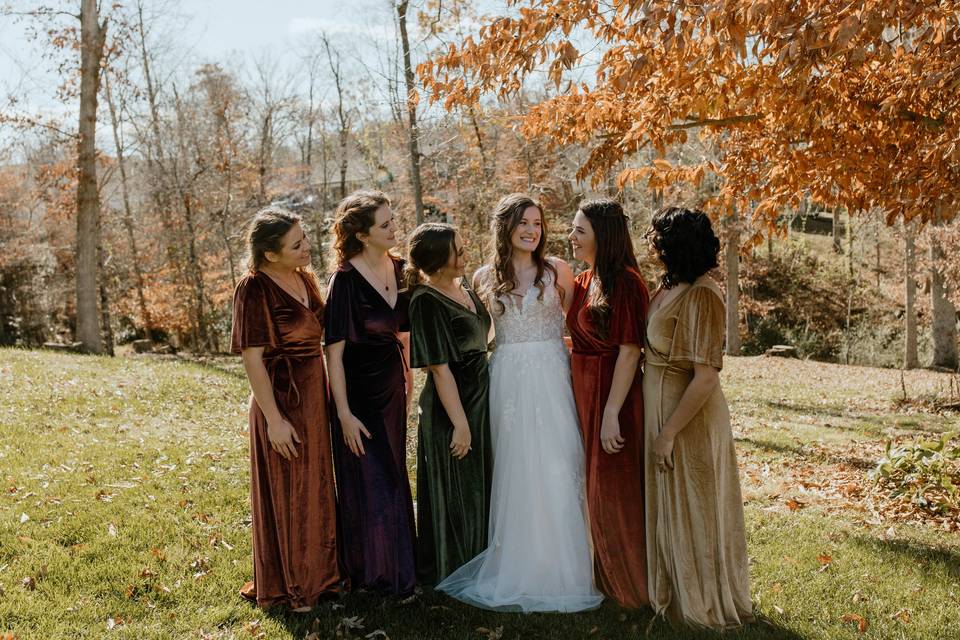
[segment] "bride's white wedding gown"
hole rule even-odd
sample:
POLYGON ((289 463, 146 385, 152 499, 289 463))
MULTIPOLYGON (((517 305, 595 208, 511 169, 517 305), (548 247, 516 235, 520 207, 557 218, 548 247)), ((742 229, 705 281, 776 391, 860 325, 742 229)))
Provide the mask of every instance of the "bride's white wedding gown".
POLYGON ((488 548, 435 587, 468 604, 492 610, 574 612, 598 607, 604 597, 594 588, 589 533, 585 513, 583 448, 572 389, 569 356, 563 338, 564 318, 559 296, 548 271, 542 300, 538 300, 539 289, 533 285, 522 298, 503 296, 504 314, 491 309, 496 331, 496 348, 490 362, 490 410, 494 458, 488 548))

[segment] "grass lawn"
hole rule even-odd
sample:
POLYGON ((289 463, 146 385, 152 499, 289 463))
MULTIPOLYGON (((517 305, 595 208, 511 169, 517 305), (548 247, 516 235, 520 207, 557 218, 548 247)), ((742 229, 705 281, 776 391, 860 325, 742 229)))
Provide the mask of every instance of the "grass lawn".
MULTIPOLYGON (((574 615, 496 614, 471 608, 429 591, 404 601, 357 593, 330 600, 305 616, 261 611, 241 600, 236 591, 250 575, 246 411, 247 385, 236 359, 218 359, 201 363, 133 357, 113 359, 0 349, 0 572, 0 638, 303 638, 316 631, 316 637, 417 638, 691 638, 717 635, 672 629, 646 611, 627 612, 608 602, 595 612, 574 615)), ((873 491, 864 475, 888 438, 902 439, 960 428, 957 414, 937 415, 920 409, 898 410, 894 401, 902 395, 899 372, 774 359, 729 358, 722 379, 733 411, 745 492, 753 598, 761 621, 724 637, 749 639, 960 638, 960 534, 950 520, 922 520, 873 491)), ((920 398, 947 389, 949 375, 910 371, 903 380, 909 396, 920 398)))

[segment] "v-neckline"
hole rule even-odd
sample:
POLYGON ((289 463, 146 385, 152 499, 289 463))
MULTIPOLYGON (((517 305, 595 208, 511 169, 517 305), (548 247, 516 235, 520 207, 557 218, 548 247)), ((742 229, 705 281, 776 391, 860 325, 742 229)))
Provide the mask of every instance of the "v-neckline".
POLYGON ((425 283, 424 286, 433 291, 444 299, 471 314, 477 317, 481 317, 479 300, 474 295, 471 289, 465 286, 462 280, 460 286, 460 287, 466 291, 475 309, 472 310, 468 307, 458 302, 435 287, 425 283))
POLYGON ((376 286, 369 280, 364 275, 353 263, 349 263, 351 267, 360 277, 363 282, 374 291, 377 295, 391 311, 395 311, 398 304, 399 304, 400 294, 399 290, 400 286, 400 279, 397 275, 396 261, 390 257, 392 265, 395 281, 395 286, 397 289, 397 298, 392 306, 376 286))
MULTIPOLYGON (((648 314, 647 319, 648 321, 669 306, 675 303, 686 296, 689 291, 695 286, 695 282, 693 283, 689 283, 689 286, 682 292, 678 294, 671 300, 654 309, 648 314)), ((651 303, 655 300, 658 295, 662 295, 659 289, 652 300, 651 298, 651 303)), ((670 291, 668 289, 664 291, 670 291)))
MULTIPOLYGON (((304 304, 298 297, 288 291, 268 273, 264 271, 260 272, 278 289, 285 295, 292 300, 298 305, 308 311, 314 314, 314 309, 308 304, 304 304)), ((305 280, 299 272, 295 272, 302 282, 307 293, 307 297, 308 303, 311 301, 311 291, 309 286, 305 280)))

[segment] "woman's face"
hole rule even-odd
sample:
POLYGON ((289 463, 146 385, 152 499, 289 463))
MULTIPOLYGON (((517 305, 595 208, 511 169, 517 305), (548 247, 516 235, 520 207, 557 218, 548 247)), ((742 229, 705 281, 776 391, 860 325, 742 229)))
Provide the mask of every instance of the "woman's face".
POLYGON ((571 232, 568 236, 572 246, 574 258, 582 261, 592 266, 594 263, 596 255, 596 240, 592 225, 589 220, 582 212, 578 210, 573 219, 571 232))
POLYGON ((302 225, 298 223, 291 227, 282 239, 282 246, 279 252, 268 251, 264 253, 270 266, 282 270, 292 270, 298 267, 305 267, 311 264, 311 244, 302 225))
POLYGON ((534 252, 539 245, 542 235, 542 214, 539 208, 535 206, 529 206, 524 210, 522 218, 511 234, 510 240, 514 251, 518 251, 530 253, 534 252))
POLYGON ((394 215, 389 206, 383 205, 377 209, 374 215, 374 224, 370 227, 366 233, 358 233, 357 238, 370 248, 379 252, 385 252, 397 245, 397 238, 396 233, 397 229, 394 215))

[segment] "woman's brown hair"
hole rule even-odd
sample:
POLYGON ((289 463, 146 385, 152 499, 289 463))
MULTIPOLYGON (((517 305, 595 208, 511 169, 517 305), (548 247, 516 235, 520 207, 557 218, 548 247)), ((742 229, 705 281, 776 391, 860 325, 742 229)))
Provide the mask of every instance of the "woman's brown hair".
POLYGON ((405 278, 407 286, 413 286, 421 281, 421 274, 432 275, 448 264, 451 255, 455 250, 456 229, 450 224, 432 222, 419 225, 411 234, 408 242, 409 250, 409 258, 405 272, 405 278))
POLYGON ((381 207, 391 205, 390 199, 383 192, 372 190, 361 190, 346 196, 338 205, 335 212, 335 219, 333 227, 335 238, 334 244, 335 256, 338 267, 363 251, 363 244, 357 236, 358 233, 368 233, 370 228, 375 224, 375 213, 381 207))
POLYGON ((491 223, 492 239, 492 255, 491 264, 493 279, 489 285, 484 286, 483 296, 487 298, 488 306, 496 304, 500 315, 506 310, 498 296, 513 292, 518 284, 512 260, 514 250, 511 239, 512 234, 522 220, 525 211, 533 206, 539 211, 541 220, 541 236, 538 244, 532 253, 532 258, 537 270, 533 283, 539 290, 538 299, 542 300, 545 287, 543 280, 544 273, 548 271, 552 275, 554 286, 558 286, 556 268, 546 259, 545 252, 547 240, 547 224, 541 204, 525 194, 516 193, 503 197, 494 210, 491 223))
POLYGON ((610 300, 626 269, 639 270, 628 226, 628 219, 620 203, 608 198, 584 201, 579 207, 579 211, 589 220, 594 233, 596 249, 593 271, 597 286, 593 287, 588 300, 588 309, 594 325, 601 336, 605 336, 609 328, 610 300))

